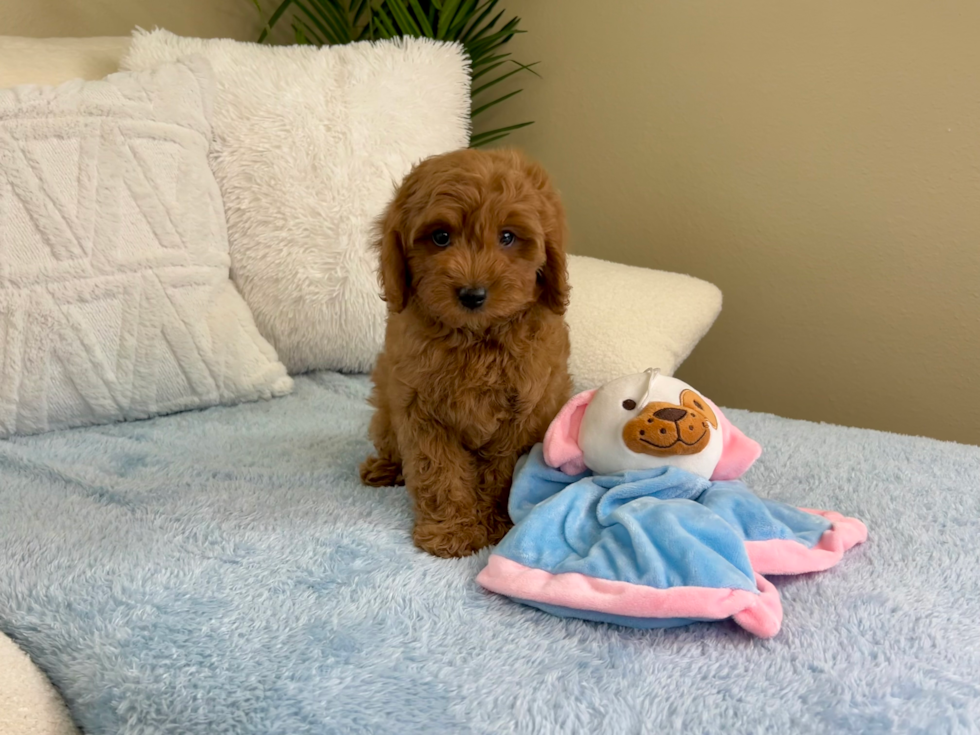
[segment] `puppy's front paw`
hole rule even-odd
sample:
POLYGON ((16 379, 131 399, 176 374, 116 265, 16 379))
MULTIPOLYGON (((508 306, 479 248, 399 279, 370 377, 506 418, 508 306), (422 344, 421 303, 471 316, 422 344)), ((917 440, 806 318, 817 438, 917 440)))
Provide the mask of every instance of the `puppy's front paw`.
POLYGON ((384 487, 405 484, 401 466, 397 463, 372 455, 367 458, 360 466, 360 477, 363 484, 376 487, 384 487))
POLYGON ((416 546, 433 555, 445 558, 468 556, 490 544, 490 529, 478 522, 466 523, 455 521, 451 523, 429 522, 420 522, 415 525, 413 539, 416 546))

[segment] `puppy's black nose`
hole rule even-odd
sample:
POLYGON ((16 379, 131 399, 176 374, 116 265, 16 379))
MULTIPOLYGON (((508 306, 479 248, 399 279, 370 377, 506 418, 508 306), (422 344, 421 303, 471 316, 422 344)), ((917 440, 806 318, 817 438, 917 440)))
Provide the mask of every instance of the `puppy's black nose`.
POLYGON ((674 422, 678 421, 688 415, 686 410, 678 408, 663 408, 652 414, 656 417, 663 420, 674 422))
POLYGON ((457 293, 460 303, 466 308, 472 310, 476 310, 482 307, 485 302, 487 297, 487 293, 485 288, 481 287, 473 288, 467 287, 458 289, 457 293))

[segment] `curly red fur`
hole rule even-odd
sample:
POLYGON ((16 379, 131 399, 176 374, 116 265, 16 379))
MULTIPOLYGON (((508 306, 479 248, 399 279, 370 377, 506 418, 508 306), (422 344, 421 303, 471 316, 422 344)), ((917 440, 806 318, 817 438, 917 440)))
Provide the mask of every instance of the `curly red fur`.
POLYGON ((415 511, 414 541, 420 548, 440 556, 464 556, 499 540, 510 526, 506 505, 516 459, 542 438, 551 420, 570 395, 572 385, 566 369, 570 343, 563 317, 569 296, 565 253, 566 227, 563 207, 543 168, 515 151, 462 150, 424 160, 406 177, 381 221, 377 246, 380 258, 379 278, 389 310, 384 349, 375 368, 371 403, 376 409, 369 430, 377 452, 361 465, 362 482, 378 486, 405 483, 413 499, 415 511), (459 288, 486 288, 486 302, 476 311, 460 304, 459 288), (449 233, 450 245, 441 248, 432 237, 437 229, 449 233), (513 244, 500 240, 504 232, 514 233, 513 244))

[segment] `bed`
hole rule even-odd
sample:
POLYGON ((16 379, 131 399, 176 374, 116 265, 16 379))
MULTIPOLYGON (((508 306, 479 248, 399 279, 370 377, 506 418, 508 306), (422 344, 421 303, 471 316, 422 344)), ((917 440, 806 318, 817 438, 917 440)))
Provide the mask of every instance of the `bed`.
POLYGON ((369 449, 366 377, 319 373, 297 378, 295 394, 281 399, 0 442, 0 629, 28 653, 60 693, 84 733, 370 733, 891 732, 973 732, 980 721, 980 448, 731 410, 729 417, 766 449, 746 480, 760 495, 812 507, 829 507, 865 520, 871 537, 827 573, 774 579, 786 610, 782 632, 770 641, 755 639, 731 623, 700 624, 667 630, 638 630, 551 616, 484 591, 473 581, 488 552, 457 561, 432 558, 411 547, 411 508, 403 488, 362 488, 356 466, 369 449))

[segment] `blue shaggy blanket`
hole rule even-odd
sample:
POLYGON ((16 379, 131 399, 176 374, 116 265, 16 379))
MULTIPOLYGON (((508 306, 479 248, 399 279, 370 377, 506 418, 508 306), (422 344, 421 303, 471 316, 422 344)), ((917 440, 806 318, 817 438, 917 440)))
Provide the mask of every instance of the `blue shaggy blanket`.
POLYGON ((369 452, 365 378, 323 374, 299 378, 295 395, 273 401, 0 442, 0 629, 14 638, 50 676, 87 735, 109 734, 430 733, 849 732, 976 732, 980 708, 980 448, 731 411, 728 416, 767 449, 745 480, 760 497, 811 507, 845 509, 873 528, 872 538, 821 574, 772 578, 782 597, 784 630, 769 641, 752 637, 731 622, 645 630, 552 616, 487 592, 474 581, 489 553, 455 561, 432 558, 411 547, 411 507, 403 488, 373 489, 358 485, 357 464, 369 452))

